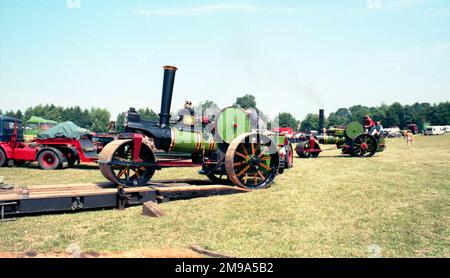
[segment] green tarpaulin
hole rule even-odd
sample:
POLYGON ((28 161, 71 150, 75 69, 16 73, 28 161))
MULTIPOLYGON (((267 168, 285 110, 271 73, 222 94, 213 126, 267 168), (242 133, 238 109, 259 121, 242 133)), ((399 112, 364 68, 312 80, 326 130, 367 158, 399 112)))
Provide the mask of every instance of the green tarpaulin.
POLYGON ((59 124, 45 131, 40 132, 37 136, 39 139, 58 138, 63 138, 80 139, 80 137, 85 135, 89 135, 92 133, 88 130, 80 127, 70 121, 68 121, 59 124))

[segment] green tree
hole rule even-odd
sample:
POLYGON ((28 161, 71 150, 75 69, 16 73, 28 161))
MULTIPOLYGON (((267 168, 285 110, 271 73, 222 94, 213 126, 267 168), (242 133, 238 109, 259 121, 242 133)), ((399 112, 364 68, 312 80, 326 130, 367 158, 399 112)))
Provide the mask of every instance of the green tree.
POLYGON ((279 123, 279 127, 289 127, 296 131, 298 130, 299 121, 296 119, 295 118, 292 114, 284 112, 277 115, 273 121, 274 122, 276 123, 277 122, 279 123))
POLYGON ((329 114, 328 120, 328 124, 331 126, 345 125, 351 121, 351 116, 352 118, 351 112, 346 108, 340 108, 335 112, 333 112, 329 114))
POLYGON ((156 121, 160 119, 159 118, 158 114, 153 111, 152 109, 146 108, 144 109, 139 109, 138 112, 140 115, 141 119, 152 121, 156 121))
POLYGON ((196 113, 200 113, 200 110, 202 115, 209 111, 215 114, 215 112, 219 110, 219 109, 218 105, 214 102, 210 100, 206 100, 199 103, 199 104, 195 106, 195 109, 196 113))
POLYGON ((234 106, 240 107, 244 109, 253 108, 257 110, 257 105, 256 100, 254 96, 250 94, 247 94, 242 97, 238 97, 235 102, 234 106))
POLYGON ((91 124, 89 129, 95 132, 107 132, 108 130, 108 125, 110 121, 110 113, 108 110, 100 108, 94 108, 94 107, 90 109, 91 124))
POLYGON ((403 107, 397 102, 389 106, 389 107, 386 112, 386 117, 384 121, 385 126, 390 127, 398 126, 398 127, 402 128, 404 124, 404 120, 403 107))
POLYGON ((450 124, 450 102, 443 102, 445 103, 441 103, 433 105, 431 109, 429 111, 427 119, 431 124, 432 125, 445 125, 450 124))
POLYGON ((122 133, 120 132, 124 132, 125 113, 119 113, 118 117, 117 115, 116 124, 116 128, 117 132, 122 133))
POLYGON ((353 106, 348 109, 351 113, 351 121, 355 121, 362 122, 364 115, 370 113, 370 111, 368 107, 359 105, 354 105, 356 106, 353 106))
POLYGON ((313 114, 309 113, 303 121, 301 122, 300 127, 300 131, 305 132, 309 131, 314 130, 318 131, 319 127, 319 115, 317 114, 313 114))
POLYGON ((8 110, 10 111, 6 111, 4 115, 8 117, 15 117, 15 112, 12 110, 8 110))

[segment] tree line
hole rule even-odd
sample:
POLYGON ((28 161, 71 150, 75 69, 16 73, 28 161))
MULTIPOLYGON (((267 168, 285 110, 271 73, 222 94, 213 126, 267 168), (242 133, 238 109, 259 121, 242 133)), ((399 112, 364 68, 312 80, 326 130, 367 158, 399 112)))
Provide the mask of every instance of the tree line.
MULTIPOLYGON (((408 124, 416 124, 421 131, 427 125, 450 125, 450 101, 435 104, 425 103, 415 103, 412 105, 401 105, 398 101, 390 105, 385 104, 375 107, 370 107, 359 105, 355 105, 348 108, 340 108, 335 111, 330 113, 324 120, 324 127, 337 126, 342 126, 354 121, 362 122, 364 115, 367 114, 375 121, 380 121, 384 127, 392 127, 407 128, 408 124)), ((310 113, 301 121, 297 120, 291 113, 285 112, 281 113, 274 118, 271 122, 278 122, 280 127, 290 127, 297 131, 319 130, 319 115, 317 110, 317 113, 310 113)), ((256 101, 254 96, 248 94, 237 99, 235 105, 245 108, 253 108, 257 109, 256 101)), ((270 121, 268 126, 271 126, 270 121)))
MULTIPOLYGON (((335 126, 344 125, 352 121, 358 121, 362 122, 363 117, 366 113, 375 121, 380 121, 384 127, 398 127, 404 130, 410 124, 416 124, 419 130, 423 130, 426 125, 450 125, 450 101, 435 104, 425 103, 415 103, 412 105, 402 105, 397 102, 390 105, 384 104, 377 107, 370 107, 358 105, 352 106, 348 108, 340 108, 336 111, 329 114, 325 121, 325 126, 335 126)), ((300 131, 313 130, 318 130, 319 115, 318 114, 308 114, 300 124, 300 131)))
MULTIPOLYGON (((446 125, 450 124, 450 101, 435 104, 425 103, 416 103, 412 105, 402 105, 397 102, 390 105, 383 104, 377 107, 370 107, 359 105, 352 106, 348 108, 340 108, 330 114, 325 120, 325 127, 344 125, 352 121, 362 121, 364 114, 369 114, 373 120, 380 121, 384 127, 390 127, 397 126, 401 128, 406 128, 408 124, 416 124, 421 131, 425 125, 446 125)), ((23 114, 21 110, 15 111, 5 111, 3 114, 0 109, 0 115, 15 117, 16 113, 25 123, 29 120, 31 116, 38 116, 49 120, 53 120, 58 122, 71 121, 81 127, 97 132, 107 132, 111 116, 110 112, 106 109, 93 107, 89 109, 82 109, 78 106, 65 108, 60 106, 50 105, 40 105, 27 108, 23 114)), ((319 117, 318 113, 310 113, 301 121, 297 120, 291 113, 285 112, 278 115, 271 121, 258 109, 256 99, 253 95, 248 94, 237 98, 233 106, 245 109, 252 108, 256 109, 263 119, 268 122, 268 129, 273 122, 278 122, 280 127, 290 127, 297 131, 301 131, 318 130, 319 121, 319 117)), ((142 119, 153 120, 158 120, 158 114, 149 108, 143 108, 138 110, 142 119)), ((200 108, 203 113, 209 109, 219 109, 217 104, 210 100, 207 100, 197 104, 196 109, 200 108)), ((123 125, 125 118, 125 114, 121 112, 116 119, 116 126, 119 132, 123 131, 123 125)))
POLYGON ((0 115, 12 117, 18 116, 25 123, 33 116, 41 117, 48 120, 52 120, 58 122, 72 121, 77 125, 83 128, 98 132, 107 132, 108 124, 110 121, 111 113, 106 109, 94 107, 87 109, 82 109, 78 106, 63 108, 65 107, 57 106, 50 104, 52 105, 40 105, 28 108, 23 112, 20 110, 16 111, 10 110, 3 113, 0 109, 0 115))

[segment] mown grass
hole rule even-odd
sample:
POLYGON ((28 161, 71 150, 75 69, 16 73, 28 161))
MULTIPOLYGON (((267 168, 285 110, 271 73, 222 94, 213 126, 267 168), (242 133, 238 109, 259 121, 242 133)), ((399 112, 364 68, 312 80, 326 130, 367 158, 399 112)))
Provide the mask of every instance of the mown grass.
MULTIPOLYGON (((123 211, 109 210, 22 217, 12 222, 0 223, 0 251, 23 251, 31 249, 39 251, 64 251, 69 244, 76 243, 84 250, 98 252, 149 249, 185 248, 193 243, 212 250, 241 257, 369 257, 368 246, 375 244, 381 248, 381 255, 385 257, 450 257, 450 135, 431 137, 417 136, 413 151, 407 148, 403 139, 388 139, 387 150, 370 159, 351 158, 339 155, 337 150, 323 152, 318 159, 296 159, 294 168, 277 177, 276 183, 269 189, 250 193, 188 200, 160 204, 168 216, 157 219, 140 216, 141 207, 134 207, 123 211)), ((32 167, 22 168, 0 168, 0 175, 5 177, 7 182, 23 185, 105 181, 95 167, 54 171, 42 171, 32 167)), ((154 179, 181 178, 201 178, 194 169, 165 169, 156 175, 154 179)))

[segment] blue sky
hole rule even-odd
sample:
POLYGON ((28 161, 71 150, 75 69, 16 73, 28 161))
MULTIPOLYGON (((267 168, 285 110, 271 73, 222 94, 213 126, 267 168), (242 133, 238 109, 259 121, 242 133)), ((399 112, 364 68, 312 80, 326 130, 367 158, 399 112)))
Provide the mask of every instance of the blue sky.
POLYGON ((272 117, 281 111, 290 112, 301 119, 308 113, 316 113, 319 108, 325 108, 327 112, 357 104, 372 106, 398 101, 404 104, 411 104, 417 101, 431 103, 450 100, 450 1, 434 0, 259 1, 221 1, 81 0, 78 8, 76 0, 14 0, 0 0, 0 110, 23 109, 32 105, 51 103, 64 106, 79 105, 85 108, 95 106, 108 108, 114 116, 131 106, 146 107, 159 111, 163 65, 170 64, 178 67, 173 100, 173 111, 182 106, 184 99, 189 99, 196 103, 206 99, 214 100, 221 107, 231 105, 237 97, 249 92, 256 96, 259 107, 272 117))

